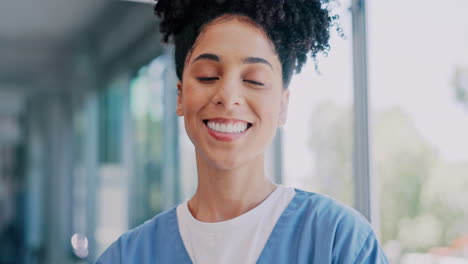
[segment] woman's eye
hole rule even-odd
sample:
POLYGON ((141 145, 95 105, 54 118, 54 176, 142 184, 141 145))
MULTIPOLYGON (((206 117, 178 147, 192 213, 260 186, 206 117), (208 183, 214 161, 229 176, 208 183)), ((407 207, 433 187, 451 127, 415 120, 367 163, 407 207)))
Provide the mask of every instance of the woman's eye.
POLYGON ((264 86, 264 84, 263 83, 251 80, 244 80, 245 82, 256 85, 260 86, 264 86))
POLYGON ((210 82, 220 79, 217 77, 198 77, 197 79, 202 82, 210 82))

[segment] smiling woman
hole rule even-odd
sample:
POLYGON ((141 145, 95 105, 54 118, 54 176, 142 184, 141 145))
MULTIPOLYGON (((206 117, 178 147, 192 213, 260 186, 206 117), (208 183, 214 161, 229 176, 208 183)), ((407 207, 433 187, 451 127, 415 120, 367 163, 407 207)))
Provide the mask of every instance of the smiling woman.
POLYGON ((161 214, 123 235, 101 256, 97 263, 355 263, 388 263, 371 228, 364 218, 353 210, 325 196, 275 184, 268 179, 264 169, 265 152, 279 127, 286 123, 289 93, 288 86, 294 71, 299 72, 309 52, 314 58, 318 52, 328 49, 329 28, 332 20, 326 7, 318 0, 262 1, 180 1, 159 0, 154 10, 162 19, 161 28, 165 40, 174 39, 176 70, 179 80, 178 85, 177 114, 184 118, 186 132, 195 147, 198 185, 194 196, 176 207, 161 214))

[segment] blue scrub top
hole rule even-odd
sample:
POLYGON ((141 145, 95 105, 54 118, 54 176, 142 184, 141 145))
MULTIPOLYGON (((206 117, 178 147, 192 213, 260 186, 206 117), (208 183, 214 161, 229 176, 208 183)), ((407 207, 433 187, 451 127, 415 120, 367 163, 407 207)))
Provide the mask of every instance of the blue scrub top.
MULTIPOLYGON (((289 263, 326 264, 330 263, 337 264, 387 264, 388 260, 381 248, 371 227, 365 218, 352 208, 347 207, 328 197, 320 194, 295 189, 296 194, 278 220, 257 262, 261 264, 279 264, 289 263)), ((192 263, 186 250, 179 232, 176 211, 176 207, 158 215, 136 228, 124 234, 107 249, 98 260, 96 264, 116 264, 120 263, 131 264, 170 263, 184 264, 192 263)))

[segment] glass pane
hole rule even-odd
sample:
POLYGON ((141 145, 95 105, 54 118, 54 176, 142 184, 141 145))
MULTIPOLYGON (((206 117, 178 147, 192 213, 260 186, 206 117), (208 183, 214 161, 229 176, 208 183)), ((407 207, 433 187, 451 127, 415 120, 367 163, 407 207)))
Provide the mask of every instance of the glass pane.
POLYGON ((99 139, 100 143, 99 154, 99 161, 103 163, 112 163, 121 162, 121 151, 122 129, 123 110, 122 106, 124 98, 124 90, 125 88, 118 80, 111 83, 110 87, 102 91, 99 97, 99 119, 99 129, 100 135, 99 139))
POLYGON ((128 78, 126 74, 122 74, 111 80, 107 88, 101 92, 99 100, 99 151, 100 155, 98 169, 98 185, 96 193, 97 206, 96 225, 95 234, 97 254, 98 255, 129 228, 128 220, 129 208, 129 175, 128 166, 123 159, 123 150, 127 140, 124 136, 124 115, 126 111, 128 96, 128 78))
POLYGON ((73 233, 86 234, 87 229, 87 203, 86 166, 84 154, 86 153, 86 132, 94 128, 87 127, 86 113, 84 108, 81 104, 77 107, 75 107, 73 114, 73 137, 74 147, 73 146, 74 155, 73 153, 74 160, 72 176, 73 196, 72 202, 73 214, 72 229, 73 233))
POLYGON ((369 1, 369 61, 373 123, 374 171, 380 182, 381 238, 388 255, 394 263, 468 263, 468 200, 465 195, 468 185, 468 109, 462 100, 467 88, 468 48, 468 1, 448 0, 443 2, 432 0, 418 0, 412 1, 396 0, 392 1, 369 1))
POLYGON ((163 138, 163 133, 162 129, 163 123, 163 74, 167 64, 162 57, 156 59, 148 65, 141 68, 135 78, 131 81, 130 88, 130 104, 133 123, 133 130, 134 172, 132 175, 133 188, 132 193, 132 226, 138 225, 149 219, 162 210, 162 194, 161 186, 162 182, 163 138))
POLYGON ((338 22, 347 37, 341 38, 335 29, 331 30, 331 49, 327 57, 319 57, 318 64, 320 74, 316 73, 314 61, 310 59, 299 75, 293 77, 290 87, 290 98, 288 118, 284 131, 284 183, 293 186, 310 191, 324 193, 351 205, 353 204, 352 155, 352 103, 353 98, 352 75, 351 16, 349 9, 351 1, 340 1, 341 5, 333 9, 340 17, 338 22))

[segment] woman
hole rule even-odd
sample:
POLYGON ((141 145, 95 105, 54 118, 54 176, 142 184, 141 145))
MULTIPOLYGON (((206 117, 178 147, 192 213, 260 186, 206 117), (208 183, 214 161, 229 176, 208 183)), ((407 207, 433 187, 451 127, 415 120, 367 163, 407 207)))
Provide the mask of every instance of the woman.
POLYGON ((165 42, 174 39, 176 70, 179 79, 178 86, 177 114, 184 118, 186 132, 195 146, 198 178, 198 186, 194 196, 171 210, 164 212, 120 237, 99 259, 98 263, 324 263, 388 263, 371 228, 364 218, 352 209, 348 208, 325 196, 274 184, 266 177, 264 169, 264 155, 266 147, 272 140, 277 128, 286 122, 289 92, 287 88, 294 71, 299 72, 309 53, 314 57, 318 52, 328 49, 329 27, 333 19, 318 0, 229 0, 225 1, 205 0, 159 0, 154 12, 162 18, 161 29, 165 42))

